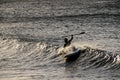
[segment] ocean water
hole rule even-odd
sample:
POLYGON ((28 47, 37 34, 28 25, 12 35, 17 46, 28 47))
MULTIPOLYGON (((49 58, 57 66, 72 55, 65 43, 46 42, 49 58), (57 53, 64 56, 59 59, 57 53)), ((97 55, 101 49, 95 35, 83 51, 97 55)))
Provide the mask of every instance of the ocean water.
POLYGON ((1 0, 0 3, 0 80, 120 80, 120 17, 119 13, 120 11, 119 0, 62 0, 1 0), (67 37, 69 38, 72 33, 74 37, 72 44, 82 47, 87 46, 86 51, 80 54, 79 58, 75 61, 70 63, 66 63, 61 55, 57 55, 60 53, 57 51, 63 47, 64 43, 64 38, 67 37), (85 34, 78 34, 85 31, 85 34))

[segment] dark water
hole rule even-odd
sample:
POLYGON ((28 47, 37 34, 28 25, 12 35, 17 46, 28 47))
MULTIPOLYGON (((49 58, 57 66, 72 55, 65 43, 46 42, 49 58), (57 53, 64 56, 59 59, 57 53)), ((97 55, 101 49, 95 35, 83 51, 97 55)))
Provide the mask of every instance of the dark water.
POLYGON ((57 80, 112 80, 120 80, 120 48, 120 17, 119 13, 120 11, 119 0, 63 0, 1 0, 0 3, 0 80, 57 80), (86 52, 82 53, 79 57, 77 61, 67 64, 63 60, 62 56, 56 56, 58 53, 58 49, 62 47, 64 43, 63 40, 65 36, 72 34, 77 34, 84 31, 86 33, 82 35, 75 35, 73 42, 76 46, 86 46, 91 47, 86 49, 86 52))

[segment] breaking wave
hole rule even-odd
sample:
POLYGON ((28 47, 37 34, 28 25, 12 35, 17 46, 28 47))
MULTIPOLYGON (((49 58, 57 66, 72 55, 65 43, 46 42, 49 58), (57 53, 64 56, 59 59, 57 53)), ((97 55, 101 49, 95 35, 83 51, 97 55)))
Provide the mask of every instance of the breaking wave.
MULTIPOLYGON (((7 39, 9 40, 5 39, 7 40, 1 40, 0 43, 0 69, 13 68, 28 68, 44 66, 44 64, 48 64, 51 59, 52 61, 52 58, 54 55, 56 51, 56 46, 53 47, 52 45, 47 45, 46 43, 40 42, 25 42, 24 40, 24 42, 17 40, 7 39)), ((54 60, 55 62, 55 59, 54 60)))
MULTIPOLYGON (((52 65, 57 64, 59 66, 66 66, 63 57, 57 53, 59 46, 51 45, 44 42, 34 42, 20 41, 16 39, 7 39, 5 40, 1 40, 0 43, 0 69, 19 69, 39 69, 41 67, 50 66, 54 66, 52 65)), ((90 47, 86 47, 85 52, 81 53, 80 54, 79 58, 75 61, 71 63, 75 63, 74 64, 72 64, 78 67, 82 67, 84 69, 98 68, 111 69, 120 69, 120 55, 110 52, 104 50, 94 49, 90 47), (76 64, 78 65, 75 65, 76 64)), ((69 66, 69 65, 70 64, 66 65, 69 66)))
POLYGON ((84 68, 85 66, 85 69, 90 68, 98 68, 103 67, 105 69, 120 69, 120 55, 115 53, 110 52, 103 50, 95 49, 88 47, 86 47, 85 52, 81 53, 78 62, 79 60, 80 66, 81 64, 84 68))

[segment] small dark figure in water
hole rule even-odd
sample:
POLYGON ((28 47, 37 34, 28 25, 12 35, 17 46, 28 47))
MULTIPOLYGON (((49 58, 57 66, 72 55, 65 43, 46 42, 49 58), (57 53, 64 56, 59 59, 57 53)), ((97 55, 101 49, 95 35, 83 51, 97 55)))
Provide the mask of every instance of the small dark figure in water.
POLYGON ((62 55, 64 55, 65 61, 68 62, 75 61, 79 56, 82 51, 77 49, 77 48, 74 47, 76 46, 72 46, 71 43, 73 39, 73 35, 72 34, 70 39, 66 38, 64 40, 65 43, 63 47, 64 51, 63 49, 62 55))
POLYGON ((71 43, 73 39, 73 35, 72 34, 70 39, 66 38, 64 39, 64 43, 65 43, 63 47, 59 49, 59 55, 62 55, 65 60, 65 62, 71 62, 77 60, 80 55, 80 54, 84 53, 85 49, 83 48, 76 47, 78 46, 71 43))
POLYGON ((64 47, 65 49, 65 47, 70 45, 72 40, 73 40, 73 35, 71 35, 71 39, 68 40, 68 38, 65 38, 64 41, 65 42, 64 47))

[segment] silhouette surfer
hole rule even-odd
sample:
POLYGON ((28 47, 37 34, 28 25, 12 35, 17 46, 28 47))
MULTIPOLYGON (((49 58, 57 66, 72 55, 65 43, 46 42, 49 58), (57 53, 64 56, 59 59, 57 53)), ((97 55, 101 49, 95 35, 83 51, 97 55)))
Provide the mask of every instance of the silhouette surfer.
POLYGON ((66 47, 70 45, 72 40, 73 40, 73 35, 71 35, 71 39, 68 40, 68 38, 65 38, 64 41, 65 42, 64 47, 66 47))

